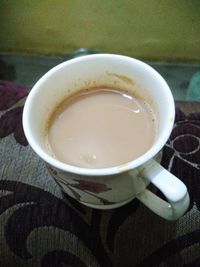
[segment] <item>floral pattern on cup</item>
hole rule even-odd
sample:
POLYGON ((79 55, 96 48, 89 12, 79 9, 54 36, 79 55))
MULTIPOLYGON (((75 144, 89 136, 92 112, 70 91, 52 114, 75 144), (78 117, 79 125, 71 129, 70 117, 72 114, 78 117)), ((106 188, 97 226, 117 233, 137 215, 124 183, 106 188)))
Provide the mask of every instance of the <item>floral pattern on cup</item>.
POLYGON ((68 175, 66 180, 66 174, 49 166, 48 165, 48 170, 50 174, 54 177, 56 181, 63 189, 63 191, 66 191, 66 188, 76 200, 85 202, 85 199, 83 199, 83 192, 86 197, 92 197, 96 199, 97 203, 100 202, 98 203, 102 205, 114 204, 114 203, 103 197, 98 194, 106 192, 113 189, 107 187, 107 185, 103 183, 97 182, 89 181, 85 179, 78 179, 68 175), (81 190, 81 194, 80 195, 79 190, 81 190))

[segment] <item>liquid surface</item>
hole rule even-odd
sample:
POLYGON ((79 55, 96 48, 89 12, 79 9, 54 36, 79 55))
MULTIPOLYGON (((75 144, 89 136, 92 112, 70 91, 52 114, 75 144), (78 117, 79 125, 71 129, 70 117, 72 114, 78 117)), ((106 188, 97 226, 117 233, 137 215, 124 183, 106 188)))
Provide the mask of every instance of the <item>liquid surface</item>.
POLYGON ((62 102, 53 114, 50 120, 46 139, 48 148, 51 154, 59 160, 70 165, 87 168, 102 168, 111 167, 123 164, 133 160, 146 152, 153 144, 156 134, 156 121, 154 113, 144 101, 122 91, 114 89, 97 88, 74 95, 62 102))

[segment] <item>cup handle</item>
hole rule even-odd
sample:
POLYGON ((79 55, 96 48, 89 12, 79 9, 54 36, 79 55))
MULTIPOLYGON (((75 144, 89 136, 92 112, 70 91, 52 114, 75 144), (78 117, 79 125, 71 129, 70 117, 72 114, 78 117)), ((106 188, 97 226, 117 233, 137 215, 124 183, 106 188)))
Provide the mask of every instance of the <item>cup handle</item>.
POLYGON ((147 189, 141 192, 136 196, 141 202, 158 215, 165 219, 170 220, 175 220, 182 216, 187 210, 189 206, 189 202, 190 202, 188 193, 185 184, 172 174, 165 169, 159 164, 155 160, 151 160, 140 169, 140 174, 152 183, 162 192, 169 202, 165 201, 147 189))

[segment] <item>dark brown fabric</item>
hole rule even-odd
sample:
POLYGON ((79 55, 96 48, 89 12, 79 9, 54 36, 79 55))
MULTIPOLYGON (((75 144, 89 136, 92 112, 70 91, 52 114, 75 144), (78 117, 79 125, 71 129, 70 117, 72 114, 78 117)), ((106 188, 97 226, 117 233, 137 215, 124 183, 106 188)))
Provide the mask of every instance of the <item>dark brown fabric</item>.
POLYGON ((121 267, 158 266, 163 267, 172 266, 200 266, 200 103, 177 103, 176 120, 172 134, 162 152, 162 165, 176 175, 187 185, 191 199, 190 207, 184 216, 175 222, 166 221, 153 213, 136 200, 118 209, 106 211, 95 210, 85 207, 61 193, 60 189, 47 172, 44 164, 27 144, 21 125, 21 117, 24 99, 28 92, 25 88, 6 82, 2 82, 0 88, 0 182, 0 266, 49 266, 81 266, 121 267))

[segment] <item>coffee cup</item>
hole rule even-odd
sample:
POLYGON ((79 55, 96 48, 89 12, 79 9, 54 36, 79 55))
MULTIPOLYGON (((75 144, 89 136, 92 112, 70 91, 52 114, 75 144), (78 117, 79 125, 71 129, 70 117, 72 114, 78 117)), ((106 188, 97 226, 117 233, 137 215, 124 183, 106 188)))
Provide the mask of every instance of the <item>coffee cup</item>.
POLYGON ((173 127, 175 114, 175 110, 173 97, 167 84, 160 74, 147 64, 139 60, 125 56, 110 54, 93 54, 69 60, 56 66, 45 74, 33 87, 25 103, 23 114, 23 125, 25 134, 30 145, 37 155, 44 160, 50 173, 65 194, 67 194, 81 203, 92 208, 101 209, 110 209, 122 206, 136 198, 158 215, 168 220, 175 220, 182 216, 188 208, 189 204, 189 197, 186 186, 176 177, 161 166, 157 157, 162 150, 169 137, 173 127), (63 162, 50 153, 46 144, 45 137, 48 126, 48 122, 52 113, 61 102, 75 94, 89 88, 103 88, 101 87, 121 88, 134 94, 138 95, 151 105, 155 112, 158 126, 155 140, 151 146, 141 155, 127 162, 109 167, 95 168, 80 167, 63 162), (148 188, 151 183, 161 191, 167 200, 162 199, 148 188))

